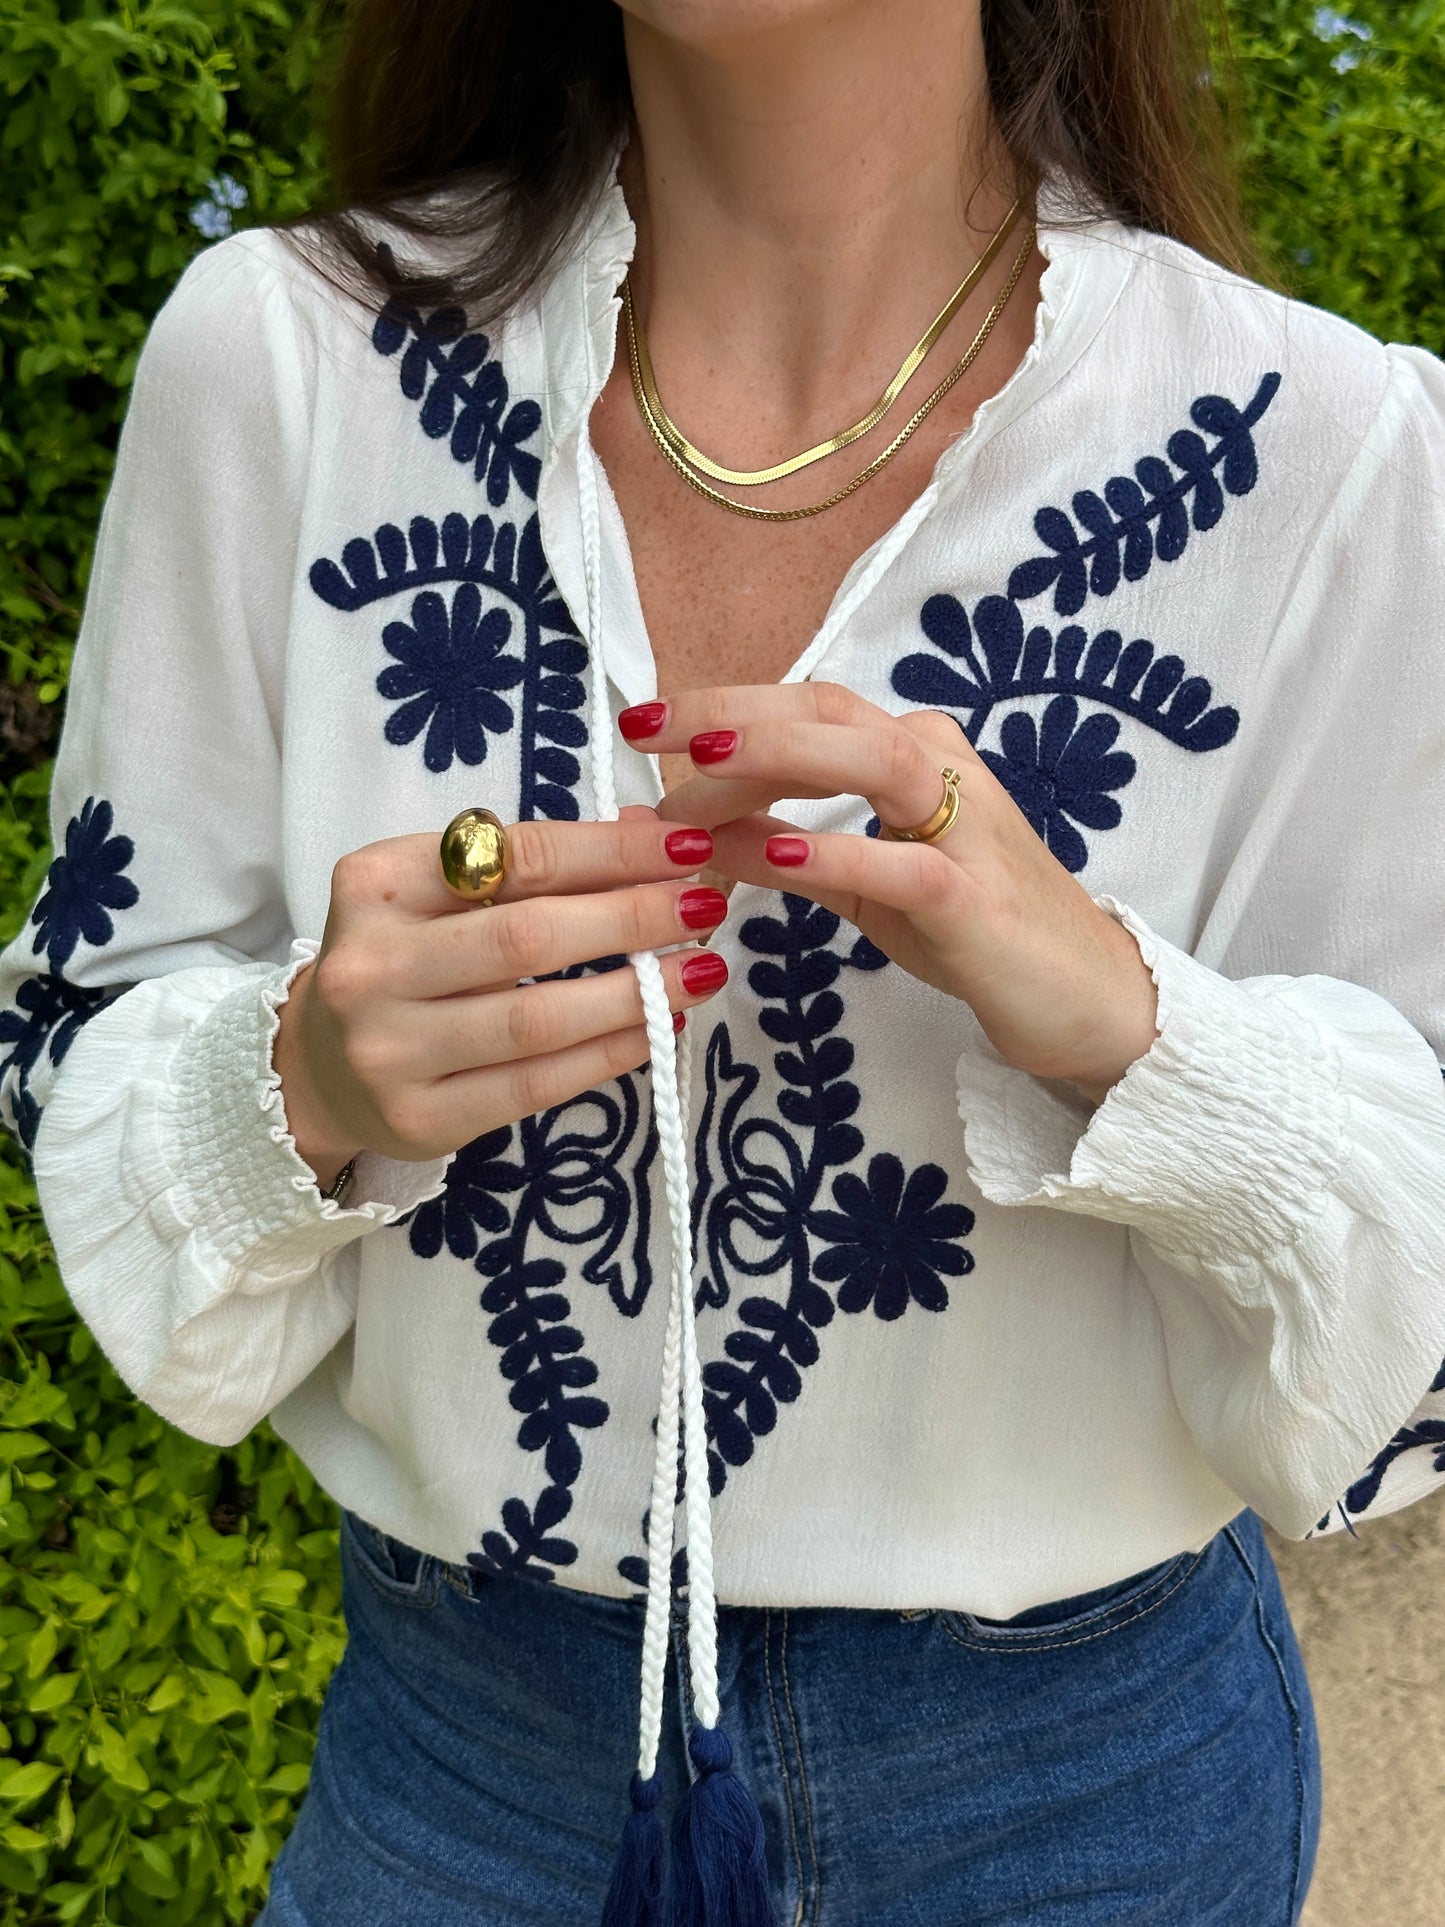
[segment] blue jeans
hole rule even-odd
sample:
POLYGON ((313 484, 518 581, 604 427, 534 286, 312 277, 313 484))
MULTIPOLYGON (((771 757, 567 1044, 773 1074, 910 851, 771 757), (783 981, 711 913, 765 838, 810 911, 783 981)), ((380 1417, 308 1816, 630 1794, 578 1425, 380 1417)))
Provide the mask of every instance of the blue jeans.
MULTIPOLYGON (((961 1612, 723 1607, 719 1620, 723 1719, 764 1819, 779 1927, 1283 1927, 1298 1920, 1316 1854, 1321 1766, 1303 1663, 1257 1519, 1244 1512, 1199 1554, 1184 1554, 1112 1587, 992 1623, 961 1612)), ((595 1927, 624 1818, 636 1743, 640 1605, 446 1565, 347 1517, 342 1540, 349 1646, 328 1693, 310 1785, 294 1831, 278 1856, 263 1927, 595 1927)), ((689 1772, 675 1668, 670 1670, 662 1756, 665 1816, 689 1772)))

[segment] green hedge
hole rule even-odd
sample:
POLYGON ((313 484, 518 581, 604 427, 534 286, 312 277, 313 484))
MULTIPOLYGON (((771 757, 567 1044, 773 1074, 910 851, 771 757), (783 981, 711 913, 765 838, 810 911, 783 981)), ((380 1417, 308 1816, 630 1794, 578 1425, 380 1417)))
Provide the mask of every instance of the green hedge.
MULTIPOLYGON (((265 1427, 233 1452, 186 1440, 129 1398, 69 1310, 20 1159, 6 1139, 0 1186, 0 1889, 4 1923, 241 1923, 253 1915, 305 1780, 316 1710, 340 1645, 333 1509, 265 1427)), ((206 234, 304 206, 322 176, 310 105, 337 11, 327 0, 0 0, 0 649, 0 942, 21 926, 49 861, 44 814, 49 755, 93 539, 135 358, 150 317, 206 234)), ((1445 350, 1445 280, 1439 239, 1445 192, 1445 0, 1358 0, 1350 19, 1294 0, 1239 0, 1233 9, 1251 213, 1276 278, 1382 335, 1445 350)))

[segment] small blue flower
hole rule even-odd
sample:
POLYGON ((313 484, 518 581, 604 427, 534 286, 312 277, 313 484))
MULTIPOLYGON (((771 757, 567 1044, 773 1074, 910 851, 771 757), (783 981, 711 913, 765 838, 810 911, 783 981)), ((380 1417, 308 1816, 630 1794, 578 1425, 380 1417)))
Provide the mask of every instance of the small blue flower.
POLYGON ((510 1216, 496 1194, 518 1190, 525 1180, 518 1167, 501 1161, 500 1154, 511 1145, 511 1129, 505 1128, 482 1135, 460 1149, 448 1168, 443 1194, 418 1205, 410 1215, 409 1242, 416 1255, 431 1259, 439 1254, 443 1245, 458 1259, 472 1260, 479 1250, 479 1231, 494 1236, 507 1230, 510 1216))
POLYGON ((130 863, 135 851, 131 838, 111 835, 114 814, 110 802, 89 797, 79 816, 71 819, 66 829, 64 853, 55 857, 49 869, 46 888, 30 918, 37 927, 33 947, 35 954, 47 948, 52 972, 61 973, 81 938, 94 947, 109 943, 115 932, 109 911, 133 906, 140 895, 134 882, 118 874, 130 863))
POLYGON ((1079 705, 1073 697, 1060 695, 1049 701, 1039 730, 1031 713, 1017 710, 1005 718, 1001 730, 1001 754, 984 749, 982 759, 1006 788, 1054 856, 1071 872, 1081 872, 1088 859, 1088 846, 1068 819, 1097 830, 1116 828, 1122 817, 1120 805, 1108 792, 1123 788, 1136 773, 1134 757, 1112 748, 1121 728, 1116 717, 1096 712, 1078 724, 1079 705))
POLYGON ((1369 26, 1327 5, 1321 5, 1316 8, 1313 20, 1313 29, 1317 38, 1328 41, 1347 35, 1353 35, 1366 42, 1374 37, 1369 26))
POLYGON ((487 732, 504 733, 513 727, 514 709, 496 692, 514 687, 525 675, 521 658, 505 653, 513 621, 507 610, 493 606, 483 614, 480 591, 475 583, 463 583, 456 592, 450 612, 440 594, 428 589, 412 602, 411 623, 387 623, 382 641, 397 662, 380 673, 375 687, 384 698, 401 701, 384 725, 387 741, 400 746, 409 743, 426 727, 424 762, 436 774, 448 770, 455 755, 468 766, 482 763, 488 750, 487 732))
POLYGON ((857 1314, 871 1306, 879 1320, 890 1321, 902 1316, 911 1300, 927 1310, 943 1311, 950 1302, 943 1276, 963 1276, 973 1269, 974 1259, 959 1241, 973 1228, 974 1214, 962 1205, 940 1203, 948 1175, 938 1165, 922 1165, 905 1180, 903 1163, 891 1153, 879 1153, 870 1160, 867 1182, 848 1172, 835 1178, 832 1189, 839 1210, 810 1212, 808 1229, 830 1243, 813 1267, 815 1277, 828 1281, 845 1280, 837 1297, 841 1311, 857 1314))
POLYGON ((190 221, 206 239, 222 239, 233 231, 232 213, 245 206, 249 197, 245 187, 225 173, 218 173, 210 178, 207 184, 209 198, 199 200, 192 205, 189 212, 190 221))

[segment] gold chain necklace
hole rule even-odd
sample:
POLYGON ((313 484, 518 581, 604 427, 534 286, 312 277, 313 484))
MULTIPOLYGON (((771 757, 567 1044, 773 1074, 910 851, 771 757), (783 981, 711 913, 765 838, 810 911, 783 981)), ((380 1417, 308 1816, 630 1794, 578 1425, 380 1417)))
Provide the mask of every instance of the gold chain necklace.
POLYGON ((739 486, 757 486, 781 479, 833 454, 859 440, 881 421, 967 298, 997 256, 1017 221, 1022 202, 1016 200, 984 251, 899 368, 871 410, 850 427, 777 464, 757 470, 734 470, 712 461, 685 436, 668 415, 659 396, 644 327, 636 315, 629 276, 624 279, 623 296, 627 311, 629 336, 635 338, 638 368, 651 413, 675 453, 711 479, 739 486))
POLYGON ((638 406, 661 452, 680 475, 697 493, 741 516, 758 520, 780 522, 807 519, 841 502, 882 468, 970 367, 987 340, 1016 287, 1034 247, 1035 231, 1031 226, 1013 262, 1005 284, 962 358, 915 412, 891 443, 849 482, 822 501, 800 508, 768 510, 737 502, 705 483, 669 442, 643 383, 635 318, 629 298, 623 301, 633 390, 638 406))

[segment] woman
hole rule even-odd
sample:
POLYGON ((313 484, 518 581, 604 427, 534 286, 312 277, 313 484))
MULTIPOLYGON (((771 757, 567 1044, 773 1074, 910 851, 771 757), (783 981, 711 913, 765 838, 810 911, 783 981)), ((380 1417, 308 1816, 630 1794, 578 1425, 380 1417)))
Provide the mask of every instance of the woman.
POLYGON ((6 961, 10 1095, 72 1297, 136 1392, 185 1429, 224 1444, 269 1413, 342 1505, 349 1634, 301 1817, 273 1873, 268 1925, 380 1922, 1280 1923, 1298 1920, 1315 1854, 1320 1776, 1308 1687, 1256 1514, 1297 1538, 1425 1490, 1445 1331, 1440 658, 1444 373, 1236 274, 1189 44, 1154 1, 626 0, 622 10, 375 0, 356 9, 335 144, 348 212, 222 242, 190 266, 148 337, 102 529, 55 781, 56 863, 6 961))

